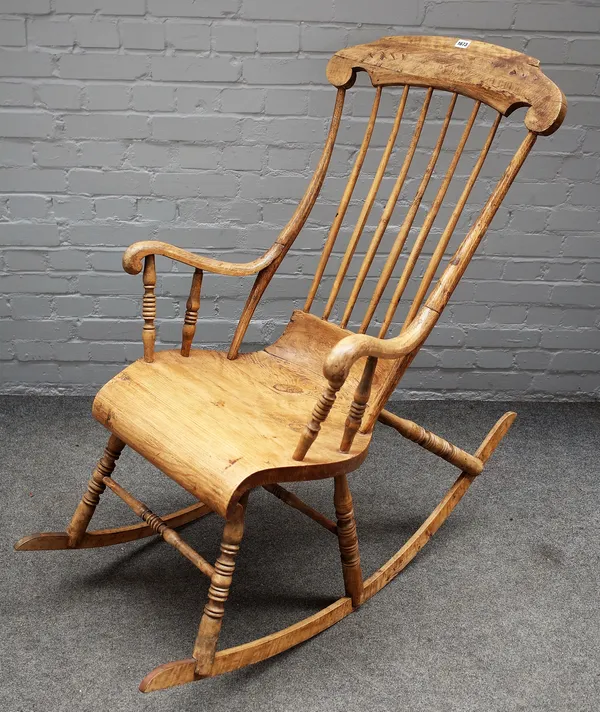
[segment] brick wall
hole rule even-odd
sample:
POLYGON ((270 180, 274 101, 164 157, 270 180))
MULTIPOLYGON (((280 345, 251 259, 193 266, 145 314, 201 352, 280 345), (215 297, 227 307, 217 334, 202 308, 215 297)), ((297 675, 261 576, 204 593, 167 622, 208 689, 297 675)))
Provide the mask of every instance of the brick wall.
MULTIPOLYGON (((337 48, 391 34, 430 33, 483 39, 535 55, 569 97, 570 107, 564 127, 552 138, 540 139, 439 326, 402 386, 413 395, 494 398, 592 398, 600 392, 600 253, 599 222, 600 186, 600 8, 595 0, 544 2, 436 0, 302 0, 0 0, 0 270, 1 386, 4 392, 89 392, 140 354, 140 279, 121 272, 122 249, 135 240, 156 238, 240 261, 262 253, 289 218, 315 164, 325 136, 335 93, 324 81, 327 59, 337 48)), ((352 156, 360 139, 371 97, 363 79, 347 101, 349 120, 341 130, 330 179, 308 225, 271 286, 247 335, 249 344, 266 344, 281 328, 293 307, 301 305, 352 156)), ((251 280, 206 276, 197 338, 210 346, 229 340, 251 280)), ((165 345, 178 343, 190 272, 159 259, 160 336, 165 345)), ((505 124, 473 196, 481 204, 514 147, 521 114, 505 124)), ((426 147, 414 159, 421 166, 427 156, 426 147)))

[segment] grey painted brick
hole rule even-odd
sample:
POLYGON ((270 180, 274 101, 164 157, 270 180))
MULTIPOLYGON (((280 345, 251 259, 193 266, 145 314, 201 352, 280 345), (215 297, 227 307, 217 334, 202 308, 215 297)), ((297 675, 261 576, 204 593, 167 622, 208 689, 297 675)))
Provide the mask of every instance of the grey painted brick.
POLYGON ((0 276, 0 290, 7 294, 63 294, 69 292, 70 284, 68 278, 37 274, 35 275, 21 274, 17 275, 0 276))
POLYGON ((270 88, 267 93, 266 100, 266 112, 270 115, 303 115, 307 113, 308 99, 307 95, 303 92, 296 89, 280 89, 270 88))
POLYGON ((218 52, 255 52, 257 47, 256 29, 250 25, 234 25, 228 24, 222 25, 216 24, 212 26, 211 32, 213 49, 218 52))
POLYGON ((41 137, 49 137, 53 134, 55 121, 53 116, 48 113, 37 112, 33 113, 14 111, 5 111, 0 114, 0 136, 9 138, 14 137, 32 138, 41 137))
POLYGON ((177 49, 190 50, 206 50, 210 49, 211 36, 210 25, 193 22, 183 22, 167 21, 165 25, 166 39, 168 44, 177 49))
POLYGON ((57 296, 53 298, 57 316, 62 317, 79 317, 90 316, 94 310, 94 299, 91 297, 80 295, 74 296, 57 296))
POLYGON ((162 0, 148 0, 148 12, 154 15, 171 17, 175 16, 188 17, 212 17, 216 18, 234 14, 239 9, 239 0, 221 0, 217 3, 212 0, 170 0, 167 6, 162 0))
POLYGON ((578 329, 555 329, 543 333, 541 337, 541 346, 545 348, 554 349, 576 350, 580 349, 587 350, 596 350, 600 349, 600 331, 597 329, 588 329, 580 328, 578 329))
POLYGON ((21 18, 5 19, 0 21, 0 45, 7 46, 24 46, 26 43, 25 20, 21 18))
POLYGON ((84 54, 64 54, 59 58, 58 65, 61 78, 86 79, 131 80, 140 78, 148 72, 148 61, 146 57, 139 55, 121 55, 102 53, 94 53, 88 52, 84 54))
POLYGON ((33 155, 36 164, 43 167, 70 167, 78 165, 77 145, 72 142, 67 143, 57 142, 48 143, 44 142, 40 142, 33 145, 33 155))
POLYGON ((89 264, 86 253, 75 249, 70 246, 65 248, 50 251, 48 255, 48 261, 51 269, 57 271, 77 272, 88 269, 89 264))
POLYGON ((34 97, 33 86, 23 83, 14 81, 12 82, 0 82, 0 104, 3 106, 17 106, 22 107, 29 106, 33 106, 34 102, 34 97))
POLYGON ((300 29, 298 25, 292 25, 264 24, 258 26, 257 32, 258 48, 258 52, 275 53, 280 53, 297 52, 300 47, 300 29))
POLYGON ((59 321, 35 320, 30 320, 3 320, 0 324, 0 331, 4 339, 28 339, 35 335, 41 340, 56 341, 69 339, 71 328, 71 322, 59 321))
POLYGON ((90 14, 101 13, 111 15, 143 15, 145 12, 145 0, 55 0, 54 7, 55 11, 59 13, 71 13, 90 14))
MULTIPOLYGON (((511 27, 514 10, 514 2, 494 2, 493 12, 482 2, 454 1, 437 3, 429 7, 425 16, 425 25, 436 28, 466 28, 489 29, 505 29, 511 27)), ((418 18, 418 4, 413 2, 413 23, 418 18)), ((412 23, 402 18, 402 24, 412 24, 412 23)))
POLYGON ((150 199, 139 199, 137 205, 138 215, 145 220, 151 220, 161 222, 170 222, 175 218, 176 212, 176 203, 172 201, 154 198, 150 199))
POLYGON ((69 221, 90 220, 94 219, 94 199, 77 196, 55 196, 52 202, 54 215, 57 220, 69 221))
POLYGON ((39 100, 47 109, 80 109, 82 105, 82 87, 72 84, 64 84, 56 82, 45 85, 39 85, 36 89, 36 93, 39 100))
POLYGON ((14 295, 10 301, 12 316, 18 319, 43 318, 51 316, 51 305, 50 300, 46 297, 26 295, 14 295))
POLYGON ((60 362, 63 361, 69 362, 76 361, 90 361, 90 344, 79 342, 68 342, 66 343, 57 343, 53 345, 54 359, 60 362))
POLYGON ((597 372, 600 365, 600 353, 587 352, 583 353, 568 351, 563 351, 554 355, 550 364, 550 371, 566 372, 573 371, 578 373, 582 371, 590 371, 597 372))
MULTIPOLYGON (((250 19, 275 20, 290 20, 301 21, 309 17, 315 22, 332 19, 332 8, 330 3, 322 2, 322 0, 289 0, 284 3, 275 3, 271 0, 242 0, 241 16, 250 19)), ((152 0, 158 2, 160 0, 152 0)))
MULTIPOLYGON (((0 36, 9 19, 30 27, 27 49, 22 29, 8 35, 9 46, 0 57, 1 124, 17 117, 18 131, 0 143, 0 233, 7 228, 9 244, 0 257, 1 314, 10 318, 14 299, 31 297, 31 315, 17 319, 69 323, 64 341, 40 340, 27 335, 6 343, 2 379, 23 390, 40 384, 79 388, 102 382, 141 352, 141 279, 121 272, 122 248, 139 239, 159 239, 235 261, 252 260, 271 244, 292 214, 320 155, 336 95, 324 76, 328 55, 342 46, 409 30, 410 23, 423 23, 415 32, 463 34, 537 55, 571 100, 565 126, 552 137, 539 139, 428 346, 403 384, 403 392, 467 396, 592 397, 600 390, 597 369, 585 370, 598 347, 600 270, 598 84, 599 28, 589 23, 591 2, 432 2, 379 0, 367 8, 354 1, 276 3, 272 0, 178 0, 166 3, 142 0, 55 0, 4 0, 0 36), (515 17, 521 26, 541 14, 533 29, 507 29, 515 17), (37 135, 41 115, 50 119, 50 131, 37 135), (100 51, 70 49, 77 37, 80 46, 97 46, 100 51), (81 340, 74 319, 88 321, 81 340)), ((371 109, 373 92, 365 75, 359 75, 357 86, 349 91, 329 178, 299 240, 282 265, 248 333, 248 342, 264 345, 282 330, 292 307, 301 306, 371 109)), ((203 312, 211 324, 200 341, 214 344, 229 340, 252 281, 205 275, 203 312)), ((522 137, 522 110, 505 121, 450 244, 455 249, 522 137)), ((158 274, 160 341, 177 345, 192 270, 172 264, 158 274)), ((438 125, 426 124, 405 188, 408 199, 426 165, 447 103, 436 92, 430 113, 438 125)), ((386 89, 363 174, 372 175, 382 154, 400 91, 386 89)), ((423 254, 429 255, 465 180, 462 160, 423 254)), ((459 98, 440 163, 446 166, 471 104, 459 98)), ((410 99, 391 167, 401 161, 419 110, 419 101, 410 99)), ((368 185, 361 178, 335 249, 338 260, 368 185)), ((365 231, 371 234, 395 177, 387 175, 365 231)), ((485 119, 475 126, 469 161, 486 133, 493 113, 485 110, 485 119)), ((393 240, 408 204, 406 198, 394 213, 388 232, 393 240)), ((332 264, 325 273, 329 285, 336 271, 332 264)), ((378 255, 372 270, 380 269, 384 260, 378 255)))
POLYGON ((237 88, 227 89, 222 90, 220 97, 221 103, 221 111, 225 113, 260 113, 264 109, 266 93, 264 89, 260 88, 237 88))
POLYGON ((567 61, 576 64, 598 64, 598 54, 600 50, 600 38, 574 38, 568 44, 567 61))
POLYGON ((582 284, 577 283, 575 284, 559 284, 553 287, 551 299, 551 303, 564 306, 567 305, 597 307, 600 303, 600 285, 582 284))
POLYGON ((103 317, 128 318, 135 317, 140 315, 140 310, 138 302, 134 299, 121 297, 98 297, 98 307, 99 315, 103 317))
POLYGON ((38 192, 45 193, 64 192, 66 185, 66 176, 64 171, 52 169, 22 168, 8 168, 4 169, 0 168, 0 192, 38 192))
POLYGON ((118 142, 96 140, 88 142, 79 142, 79 165, 93 167, 116 167, 121 164, 125 150, 125 144, 118 142))
POLYGON ((28 22, 28 36, 30 43, 38 46, 61 47, 59 46, 71 47, 75 41, 75 28, 73 24, 67 20, 35 19, 28 22))
POLYGON ((32 148, 30 143, 11 141, 4 139, 0 139, 0 149, 2 156, 3 165, 7 167, 20 166, 28 166, 33 163, 32 148))
POLYGON ((8 202, 11 218, 15 219, 25 219, 29 220, 33 218, 43 219, 47 216, 50 203, 50 199, 45 196, 39 195, 14 195, 9 198, 8 202))
POLYGON ((154 116, 152 120, 152 135, 155 139, 178 141, 196 141, 200 142, 213 141, 234 141, 240 137, 240 128, 238 119, 230 117, 154 116))
POLYGON ((567 39, 564 37, 548 37, 540 36, 538 37, 533 37, 527 41, 524 50, 527 54, 536 58, 543 63, 561 63, 566 56, 567 44, 567 39))
POLYGON ((2 13, 37 14, 46 14, 50 12, 50 0, 3 0, 2 7, 2 13))
POLYGON ((215 169, 219 162, 220 152, 216 147, 210 146, 187 145, 182 144, 178 147, 179 165, 183 168, 215 169))
POLYGON ((0 50, 0 76, 5 77, 51 77, 53 69, 51 56, 45 53, 22 50, 0 50))
POLYGON ((69 172, 68 180, 69 188, 74 193, 109 195, 150 195, 150 174, 142 171, 102 171, 87 169, 74 169, 69 172))
MULTIPOLYGON (((90 111, 125 110, 129 107, 131 90, 127 85, 91 85, 85 91, 88 100, 84 103, 84 108, 90 111)), ((70 127, 65 126, 67 133, 71 133, 70 127)), ((102 116, 97 118, 103 122, 106 117, 102 116)))
POLYGON ((104 114, 81 114, 65 115, 64 122, 66 131, 74 138, 86 138, 99 137, 111 139, 116 138, 146 138, 150 133, 149 117, 142 114, 104 114))
POLYGON ((132 165, 138 167, 166 167, 171 161, 172 148, 168 145, 160 144, 154 144, 143 142, 133 144, 129 153, 129 159, 132 165))
POLYGON ((244 60, 243 67, 243 78, 250 84, 288 84, 292 85, 312 83, 327 83, 325 72, 327 60, 323 59, 303 58, 273 58, 249 57, 244 60))
POLYGON ((150 226, 135 223, 125 222, 123 223, 112 223, 104 225, 93 224, 91 225, 81 225, 71 226, 69 230, 69 236, 71 244, 77 245, 110 246, 128 246, 137 241, 151 238, 151 230, 150 226))
POLYGON ((342 47, 347 46, 347 29, 340 27, 322 27, 318 25, 310 25, 306 24, 301 26, 301 31, 300 44, 303 51, 331 52, 332 54, 342 47))
POLYGON ((600 30, 600 18, 596 7, 578 5, 575 11, 574 6, 567 2, 534 2, 518 4, 514 24, 515 29, 567 32, 577 31, 592 32, 600 30))
POLYGON ((192 114, 198 112, 210 114, 216 111, 221 90, 219 86, 213 87, 185 86, 176 88, 176 103, 178 112, 182 114, 192 114))
POLYGON ((163 23, 157 23, 130 21, 125 21, 120 23, 120 32, 123 46, 128 49, 164 49, 165 45, 165 31, 163 23))
POLYGON ((264 152, 261 148, 246 146, 229 146, 224 148, 223 157, 223 165, 226 169, 245 170, 260 170, 262 166, 264 152))
POLYGON ((237 180, 231 175, 216 175, 212 173, 177 173, 173 172, 156 175, 153 182, 153 194, 163 197, 191 197, 195 196, 218 197, 234 196, 237 191, 237 180))
POLYGON ((555 231, 572 231, 576 232, 585 231, 595 231, 599 228, 600 210, 596 209, 580 209, 576 210, 565 207, 557 209, 551 212, 548 223, 548 229, 555 231))
POLYGON ((151 73, 153 80, 198 82, 202 81, 223 82, 233 82, 239 78, 241 71, 241 65, 232 60, 225 57, 215 57, 207 58, 188 55, 184 56, 151 56, 151 73))
POLYGON ((133 108, 137 111, 171 111, 175 109, 175 92, 174 87, 167 86, 147 85, 135 85, 133 88, 133 108))
POLYGON ((54 344, 48 341, 17 341, 13 344, 17 359, 20 361, 54 361, 54 344))
POLYGON ((104 198, 97 198, 95 202, 95 209, 96 217, 103 219, 108 219, 127 220, 133 218, 136 212, 136 203, 135 199, 127 197, 106 197, 104 198))
POLYGON ((54 223, 42 224, 32 224, 25 222, 18 222, 12 223, 0 222, 0 244, 8 246, 22 244, 40 246, 50 246, 59 244, 59 236, 57 227, 54 223))

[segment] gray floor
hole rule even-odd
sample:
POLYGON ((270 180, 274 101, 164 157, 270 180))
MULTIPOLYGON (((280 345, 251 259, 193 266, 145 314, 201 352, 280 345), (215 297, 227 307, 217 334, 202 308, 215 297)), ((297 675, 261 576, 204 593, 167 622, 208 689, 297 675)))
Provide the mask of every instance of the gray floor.
MULTIPOLYGON (((144 696, 136 690, 140 679, 158 663, 189 656, 207 587, 206 581, 168 545, 152 540, 91 551, 16 553, 10 547, 19 536, 35 531, 63 529, 106 438, 103 429, 92 420, 88 398, 7 397, 0 399, 2 450, 0 484, 2 526, 1 557, 0 709, 4 712, 109 711, 295 710, 504 711, 508 710, 581 711, 598 710, 600 656, 598 596, 599 583, 598 454, 599 404, 420 402, 402 404, 401 412, 473 451, 497 417, 510 407, 519 411, 519 419, 485 471, 441 530, 402 575, 356 613, 313 640, 271 660, 222 677, 144 696)), ((242 642, 286 626, 327 604, 341 593, 342 585, 335 540, 324 530, 261 491, 251 497, 247 529, 224 625, 224 644, 242 642)), ((455 469, 380 425, 368 461, 352 478, 364 569, 368 574, 392 554, 429 513, 453 479, 455 469)), ((120 459, 120 480, 160 513, 186 505, 189 496, 128 451, 120 459)), ((216 552, 220 523, 214 515, 186 527, 185 536, 211 559, 216 552)), ((131 514, 108 492, 97 513, 96 526, 131 521, 131 514)), ((331 511, 331 482, 298 485, 295 490, 324 511, 331 511)))

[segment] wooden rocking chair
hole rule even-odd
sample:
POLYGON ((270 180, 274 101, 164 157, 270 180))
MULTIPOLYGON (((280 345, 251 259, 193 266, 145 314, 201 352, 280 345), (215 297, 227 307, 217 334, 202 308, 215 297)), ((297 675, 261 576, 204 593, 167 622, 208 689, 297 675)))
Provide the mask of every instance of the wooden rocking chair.
POLYGON ((508 412, 496 423, 473 456, 413 422, 384 410, 385 404, 439 318, 538 135, 553 134, 565 117, 566 101, 560 89, 541 72, 538 60, 508 49, 476 41, 421 36, 388 38, 338 51, 329 62, 326 75, 338 93, 325 147, 312 179, 291 220, 264 255, 247 264, 223 262, 156 241, 139 242, 126 249, 123 266, 129 274, 143 273, 143 358, 129 366, 101 389, 93 404, 93 415, 112 433, 66 532, 33 534, 15 544, 18 551, 89 548, 117 544, 159 534, 211 579, 192 657, 158 666, 143 679, 140 689, 146 692, 214 676, 261 661, 308 639, 336 623, 379 591, 406 566, 448 517, 510 427, 517 414, 508 412), (338 536, 346 595, 319 612, 279 632, 218 652, 217 643, 242 535, 249 490, 261 486, 338 536), (375 573, 363 581, 352 501, 346 476, 365 460, 377 420, 459 468, 460 474, 442 501, 403 547, 375 573), (294 312, 282 337, 261 352, 239 354, 241 342, 263 293, 308 218, 325 178, 340 125, 346 91, 353 86, 358 70, 367 72, 375 89, 371 114, 303 308, 294 312), (199 308, 203 272, 234 276, 257 275, 228 351, 191 350, 199 308), (324 275, 370 145, 384 87, 404 86, 388 138, 320 317, 309 313, 319 287, 328 283, 324 275), (527 133, 476 219, 439 277, 434 281, 449 242, 491 146, 501 118, 519 107, 528 107, 524 121, 527 133), (374 291, 356 334, 346 330, 361 291, 371 284, 367 277, 403 187, 423 129, 434 91, 447 92, 448 108, 423 176, 407 199, 409 205, 381 269, 377 269, 374 291), (482 104, 492 108, 495 115, 468 179, 460 182, 460 191, 448 221, 428 260, 398 336, 386 338, 400 301, 441 206, 482 104), (199 499, 199 503, 160 518, 112 478, 115 463, 126 444, 199 499), (194 268, 180 349, 155 351, 155 255, 162 255, 194 268), (411 86, 426 88, 412 134, 394 175, 393 186, 336 326, 330 319, 358 245, 393 152, 411 86), (441 152, 458 94, 475 102, 399 277, 392 277, 441 152), (212 511, 225 519, 220 555, 213 566, 187 544, 175 529, 212 511), (86 531, 101 495, 108 486, 144 521, 122 528, 86 531), (310 507, 279 483, 333 477, 336 523, 310 507), (365 334, 390 281, 393 291, 376 337, 365 334))

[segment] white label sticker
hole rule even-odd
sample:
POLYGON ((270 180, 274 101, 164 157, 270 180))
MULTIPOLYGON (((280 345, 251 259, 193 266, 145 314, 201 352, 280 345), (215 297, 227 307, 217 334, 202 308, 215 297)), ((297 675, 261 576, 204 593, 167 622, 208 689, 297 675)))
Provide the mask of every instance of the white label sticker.
POLYGON ((470 45, 471 41, 469 40, 460 39, 455 43, 455 47, 462 48, 466 48, 470 45))

